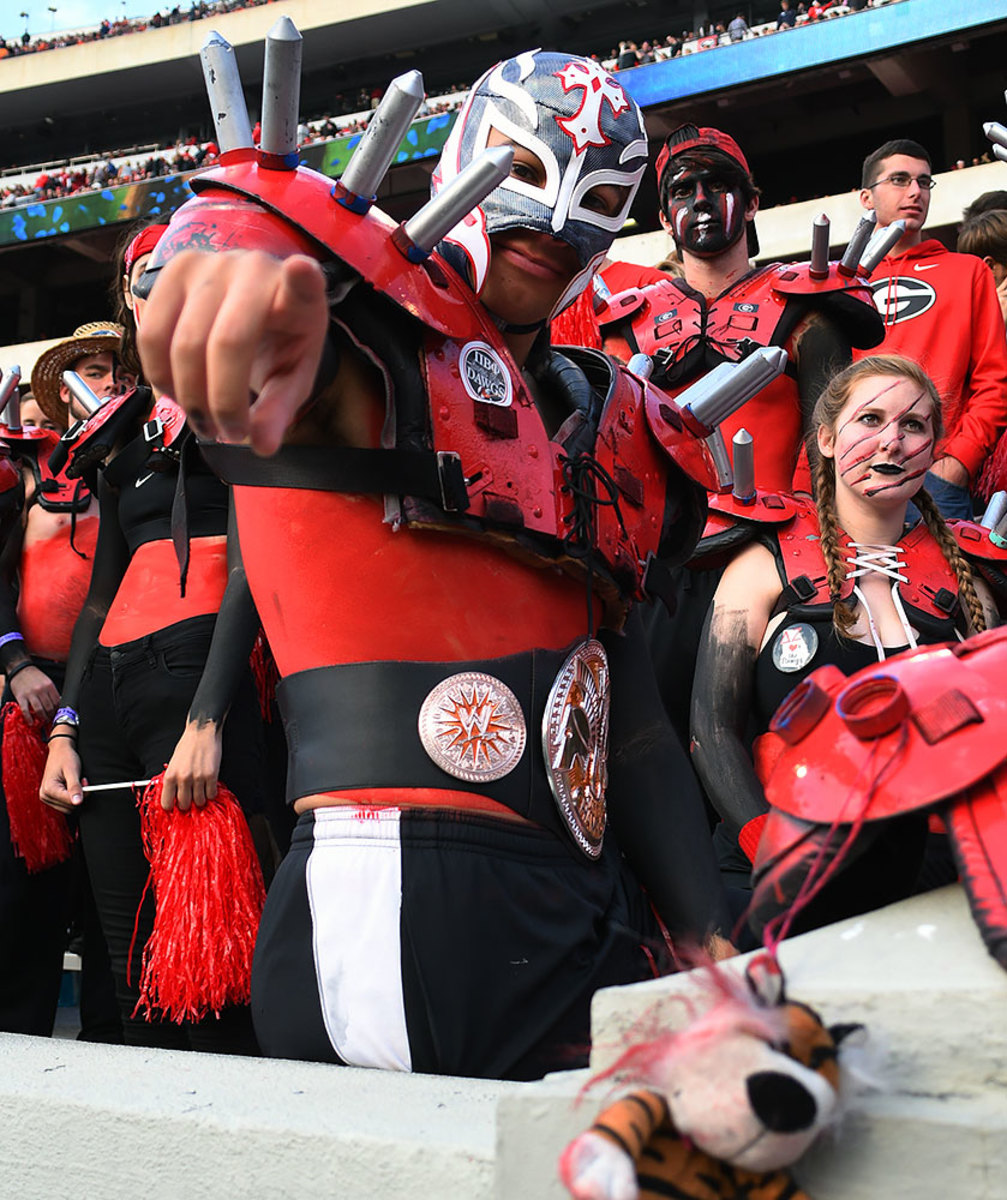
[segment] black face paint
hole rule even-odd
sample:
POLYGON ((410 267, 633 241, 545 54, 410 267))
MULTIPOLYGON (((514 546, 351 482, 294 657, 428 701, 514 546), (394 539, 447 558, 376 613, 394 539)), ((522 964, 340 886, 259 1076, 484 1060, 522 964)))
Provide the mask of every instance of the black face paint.
POLYGON ((734 245, 744 235, 746 203, 741 189, 729 183, 715 167, 689 167, 676 174, 670 183, 667 215, 675 242, 681 248, 698 256, 715 256, 734 245))

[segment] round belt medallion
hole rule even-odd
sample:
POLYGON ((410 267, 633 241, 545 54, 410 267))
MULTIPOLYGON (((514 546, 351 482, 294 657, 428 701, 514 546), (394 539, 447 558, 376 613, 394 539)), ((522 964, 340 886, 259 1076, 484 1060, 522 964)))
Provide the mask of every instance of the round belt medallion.
POLYGON ((591 639, 581 644, 570 654, 553 683, 543 719, 543 750, 551 789, 561 815, 580 849, 593 860, 600 856, 606 821, 605 795, 607 784, 607 762, 610 688, 608 663, 604 648, 598 641, 591 639))
POLYGON ((800 622, 780 630, 773 644, 772 651, 772 660, 778 670, 785 673, 793 673, 801 670, 811 662, 817 652, 819 641, 817 631, 808 623, 800 622))
POLYGON ((500 779, 514 769, 522 757, 527 737, 525 719, 519 702, 513 692, 498 679, 482 672, 464 672, 449 677, 432 689, 421 707, 418 723, 419 737, 426 753, 442 770, 456 778, 475 783, 500 779))

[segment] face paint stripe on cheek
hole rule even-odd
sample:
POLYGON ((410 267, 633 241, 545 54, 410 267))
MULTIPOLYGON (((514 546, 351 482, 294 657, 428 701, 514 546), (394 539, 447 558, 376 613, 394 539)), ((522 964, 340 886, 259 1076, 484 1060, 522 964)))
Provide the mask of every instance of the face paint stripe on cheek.
POLYGON ((902 379, 896 379, 890 384, 886 386, 863 402, 854 412, 839 428, 838 432, 840 433, 859 418, 862 413, 900 383, 902 379))
POLYGON ((680 241, 683 239, 685 223, 688 215, 688 210, 684 207, 680 207, 676 213, 675 218, 676 239, 680 241))
POLYGON ((931 453, 934 445, 934 438, 929 438, 925 444, 918 450, 907 456, 903 461, 903 465, 907 465, 922 455, 931 453))

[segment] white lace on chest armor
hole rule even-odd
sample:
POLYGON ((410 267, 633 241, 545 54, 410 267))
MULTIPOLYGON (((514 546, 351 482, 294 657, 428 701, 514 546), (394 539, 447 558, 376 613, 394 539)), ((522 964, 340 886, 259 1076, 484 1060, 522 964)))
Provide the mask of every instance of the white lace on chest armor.
MULTIPOLYGON (((892 600, 907 642, 911 649, 917 649, 917 638, 907 618, 900 594, 899 585, 908 581, 908 577, 902 573, 907 564, 900 558, 901 550, 900 546, 850 542, 846 560, 848 568, 845 579, 855 581, 871 574, 880 575, 890 580, 892 600)), ((858 583, 854 582, 853 592, 862 606, 879 661, 885 661, 886 655, 868 599, 858 583)))

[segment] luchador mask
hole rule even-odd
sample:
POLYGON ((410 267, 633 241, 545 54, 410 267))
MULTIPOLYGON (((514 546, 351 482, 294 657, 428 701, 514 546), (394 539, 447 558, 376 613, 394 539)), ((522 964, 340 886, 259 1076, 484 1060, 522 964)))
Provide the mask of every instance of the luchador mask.
POLYGON ((647 141, 640 110, 619 83, 594 61, 557 52, 529 51, 496 65, 474 85, 453 128, 431 182, 435 194, 486 148, 492 129, 538 156, 545 170, 544 187, 511 176, 446 237, 439 249, 479 293, 485 279, 490 255, 489 235, 518 227, 546 232, 568 243, 576 252, 582 269, 557 304, 556 312, 571 302, 588 283, 623 224, 647 163, 647 141), (613 217, 584 206, 586 194, 602 183, 627 188, 625 203, 613 217))

